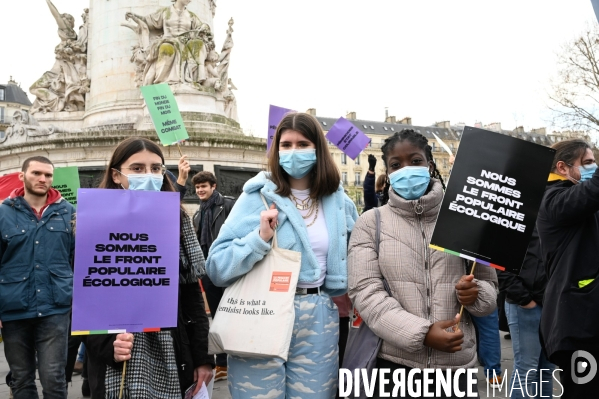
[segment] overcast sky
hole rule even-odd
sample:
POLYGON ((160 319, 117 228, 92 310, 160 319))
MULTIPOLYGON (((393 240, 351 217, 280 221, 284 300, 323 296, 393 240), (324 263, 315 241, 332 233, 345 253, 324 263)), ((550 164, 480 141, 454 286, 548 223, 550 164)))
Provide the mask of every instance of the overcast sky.
MULTIPOLYGON (((590 0, 505 0, 501 1, 415 0, 217 0, 214 30, 217 51, 221 49, 229 18, 234 17, 234 42, 229 75, 238 89, 236 93, 240 120, 245 132, 266 136, 269 103, 302 111, 315 107, 319 116, 338 117, 355 110, 359 119, 384 120, 385 107, 399 119, 410 115, 415 125, 428 125, 438 121, 463 122, 467 124, 500 122, 505 130, 521 125, 528 129, 550 125, 546 104, 546 90, 549 79, 555 72, 556 54, 564 42, 571 40, 595 19, 590 0)), ((2 49, 0 53, 0 82, 6 82, 10 75, 26 89, 53 65, 54 47, 59 43, 55 22, 43 0, 2 0, 1 14, 2 49)), ((76 17, 76 31, 81 24, 81 14, 89 0, 53 0, 60 13, 70 13, 76 17)))

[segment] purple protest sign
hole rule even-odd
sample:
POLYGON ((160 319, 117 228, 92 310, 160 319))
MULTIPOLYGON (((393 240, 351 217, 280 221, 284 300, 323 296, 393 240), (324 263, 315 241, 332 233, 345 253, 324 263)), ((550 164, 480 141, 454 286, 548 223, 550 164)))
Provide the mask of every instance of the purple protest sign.
POLYGON ((343 118, 339 118, 326 134, 326 138, 348 156, 354 160, 368 145, 371 139, 367 137, 364 133, 357 128, 349 121, 343 118))
POLYGON ((178 299, 180 216, 179 194, 175 192, 158 192, 102 189, 78 189, 78 196, 72 326, 72 335, 78 335, 152 331, 177 326, 178 299))
POLYGON ((272 105, 270 105, 269 114, 269 120, 267 148, 267 154, 268 154, 273 139, 275 135, 277 126, 286 114, 292 112, 297 112, 292 110, 272 105))

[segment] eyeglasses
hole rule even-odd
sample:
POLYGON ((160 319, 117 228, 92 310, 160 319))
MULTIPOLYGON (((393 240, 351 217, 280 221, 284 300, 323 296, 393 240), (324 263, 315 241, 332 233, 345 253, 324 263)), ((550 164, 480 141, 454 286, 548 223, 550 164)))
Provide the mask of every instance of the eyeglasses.
MULTIPOLYGON (((121 169, 126 169, 130 170, 134 174, 143 174, 148 173, 147 169, 145 165, 137 165, 135 164, 128 167, 121 167, 121 169)), ((152 165, 150 168, 150 173, 156 175, 163 175, 166 173, 166 169, 165 165, 161 165, 157 164, 156 165, 152 165)))

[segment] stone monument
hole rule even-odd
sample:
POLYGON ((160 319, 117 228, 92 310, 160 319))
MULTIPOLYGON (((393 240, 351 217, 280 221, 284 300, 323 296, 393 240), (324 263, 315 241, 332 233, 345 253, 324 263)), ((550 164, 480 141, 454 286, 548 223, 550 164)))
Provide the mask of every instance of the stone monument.
MULTIPOLYGON (((265 140, 243 135, 238 121, 236 100, 233 92, 236 88, 228 74, 233 47, 233 21, 231 17, 218 53, 213 24, 216 7, 214 0, 90 0, 82 15, 83 23, 76 33, 74 18, 46 0, 50 15, 57 21, 59 42, 56 47, 54 64, 29 89, 35 99, 30 114, 15 115, 13 122, 0 146, 0 173, 8 173, 19 169, 24 158, 35 155, 46 155, 58 166, 79 166, 83 185, 94 186, 116 144, 128 136, 141 136, 158 140, 139 88, 144 85, 168 83, 173 91, 190 137, 181 147, 195 171, 208 170, 231 182, 237 170, 244 179, 265 167, 265 140)), ((167 146, 164 151, 169 169, 175 172, 179 154, 177 150, 167 146)), ((239 191, 240 183, 226 184, 233 191, 239 191)), ((224 193, 235 196, 240 192, 224 193)))

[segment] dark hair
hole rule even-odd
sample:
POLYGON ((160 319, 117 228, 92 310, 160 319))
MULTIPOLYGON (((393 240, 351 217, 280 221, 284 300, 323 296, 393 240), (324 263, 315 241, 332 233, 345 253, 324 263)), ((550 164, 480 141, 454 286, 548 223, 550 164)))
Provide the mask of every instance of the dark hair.
POLYGON ((207 182, 212 186, 216 185, 217 183, 216 178, 214 174, 208 171, 201 171, 193 176, 192 179, 192 183, 195 187, 195 185, 207 182))
POLYGON ((54 169, 54 166, 52 162, 47 158, 42 156, 34 156, 26 159, 23 163, 22 168, 22 172, 26 172, 31 162, 38 162, 51 165, 54 169))
MULTIPOLYGON (((403 129, 401 132, 397 132, 385 139, 384 143, 381 149, 383 154, 382 158, 385 164, 386 172, 388 171, 387 157, 390 152, 395 146, 398 143, 405 141, 409 142, 416 147, 424 151, 428 162, 432 163, 433 167, 432 177, 439 179, 444 190, 446 188, 440 173, 437 168, 432 153, 432 147, 428 143, 427 138, 421 134, 416 132, 412 129, 403 129)), ((389 201, 389 195, 388 193, 390 185, 388 178, 388 172, 387 175, 387 183, 383 191, 383 195, 381 201, 384 206, 389 201)))
MULTIPOLYGON (((158 145, 148 139, 140 137, 130 137, 118 144, 114 151, 99 187, 99 188, 118 189, 123 187, 116 184, 112 177, 113 170, 119 170, 125 161, 135 154, 146 150, 159 156, 163 165, 165 162, 163 154, 158 145)), ((163 183, 160 191, 175 191, 174 187, 166 175, 163 178, 163 183)))
POLYGON ((375 192, 381 192, 383 191, 386 184, 387 178, 387 176, 383 174, 382 174, 376 179, 375 186, 375 192))
POLYGON ((557 164, 560 160, 569 165, 571 165, 578 159, 582 158, 587 149, 591 148, 589 144, 583 140, 579 139, 571 139, 558 142, 550 147, 556 150, 556 152, 552 164, 551 168, 551 172, 556 172, 557 164))
POLYGON ((289 183, 289 176, 279 164, 279 145, 282 134, 288 130, 293 130, 298 132, 311 142, 315 144, 316 150, 316 163, 310 173, 311 178, 310 197, 314 199, 333 194, 339 188, 340 180, 340 175, 329 151, 327 142, 323 132, 316 118, 306 113, 289 113, 282 119, 277 128, 271 145, 268 162, 268 168, 271 173, 270 178, 277 187, 276 193, 284 197, 291 195, 291 189, 289 183))

